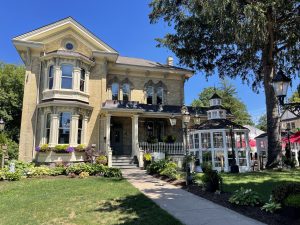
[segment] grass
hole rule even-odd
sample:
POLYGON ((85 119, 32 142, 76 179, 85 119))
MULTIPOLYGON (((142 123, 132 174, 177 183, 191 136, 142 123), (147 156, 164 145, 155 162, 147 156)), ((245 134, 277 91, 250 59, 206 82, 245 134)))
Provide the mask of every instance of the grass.
POLYGON ((241 187, 247 188, 251 188, 253 190, 258 192, 262 198, 262 201, 267 202, 269 199, 272 189, 280 184, 288 182, 296 182, 300 183, 300 170, 293 170, 289 171, 281 171, 283 172, 275 171, 270 171, 254 172, 234 174, 228 173, 222 173, 223 183, 223 190, 226 192, 233 192, 241 187))
POLYGON ((74 224, 99 224, 112 225, 117 224, 132 225, 136 224, 140 225, 153 224, 165 225, 170 224, 175 225, 181 223, 159 207, 125 180, 113 179, 108 179, 96 177, 91 177, 86 179, 55 178, 43 179, 26 179, 15 182, 0 182, 0 224, 10 225, 27 224, 34 225, 61 224, 65 225, 74 224))

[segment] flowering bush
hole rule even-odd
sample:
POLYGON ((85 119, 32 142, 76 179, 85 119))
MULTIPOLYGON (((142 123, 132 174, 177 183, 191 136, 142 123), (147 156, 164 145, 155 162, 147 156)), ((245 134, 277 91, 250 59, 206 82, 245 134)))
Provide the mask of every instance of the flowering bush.
POLYGON ((73 152, 74 152, 74 147, 69 147, 71 146, 67 147, 66 152, 70 153, 73 152))

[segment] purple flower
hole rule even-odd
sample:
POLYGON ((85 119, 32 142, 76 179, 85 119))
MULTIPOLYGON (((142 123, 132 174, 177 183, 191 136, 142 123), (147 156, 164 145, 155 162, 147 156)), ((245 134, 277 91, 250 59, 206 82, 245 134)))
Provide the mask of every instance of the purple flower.
POLYGON ((74 147, 70 147, 70 145, 66 150, 66 152, 70 152, 68 153, 74 152, 75 148, 74 150, 74 147))
POLYGON ((40 152, 41 148, 42 147, 38 146, 35 148, 35 151, 40 152))

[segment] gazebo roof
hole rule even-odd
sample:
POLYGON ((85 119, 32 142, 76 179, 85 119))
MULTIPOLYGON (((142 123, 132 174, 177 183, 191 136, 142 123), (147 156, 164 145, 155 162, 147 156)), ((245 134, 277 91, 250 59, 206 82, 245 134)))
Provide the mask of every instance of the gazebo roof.
POLYGON ((195 125, 193 128, 197 130, 206 130, 223 129, 232 129, 230 128, 237 129, 243 129, 248 130, 248 128, 242 126, 227 119, 212 119, 203 122, 199 125, 195 125))

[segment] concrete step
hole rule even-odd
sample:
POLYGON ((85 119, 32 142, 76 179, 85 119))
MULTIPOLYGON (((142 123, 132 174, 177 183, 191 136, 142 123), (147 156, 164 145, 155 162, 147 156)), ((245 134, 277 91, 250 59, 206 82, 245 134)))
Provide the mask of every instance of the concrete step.
POLYGON ((112 162, 124 162, 131 163, 135 160, 131 159, 112 159, 112 162))
POLYGON ((115 159, 133 159, 133 157, 131 156, 112 156, 113 161, 115 159))
POLYGON ((113 165, 111 166, 115 168, 126 169, 136 169, 137 167, 137 165, 136 164, 132 164, 130 165, 113 165))
POLYGON ((113 160, 112 165, 137 165, 132 162, 114 162, 113 160))

